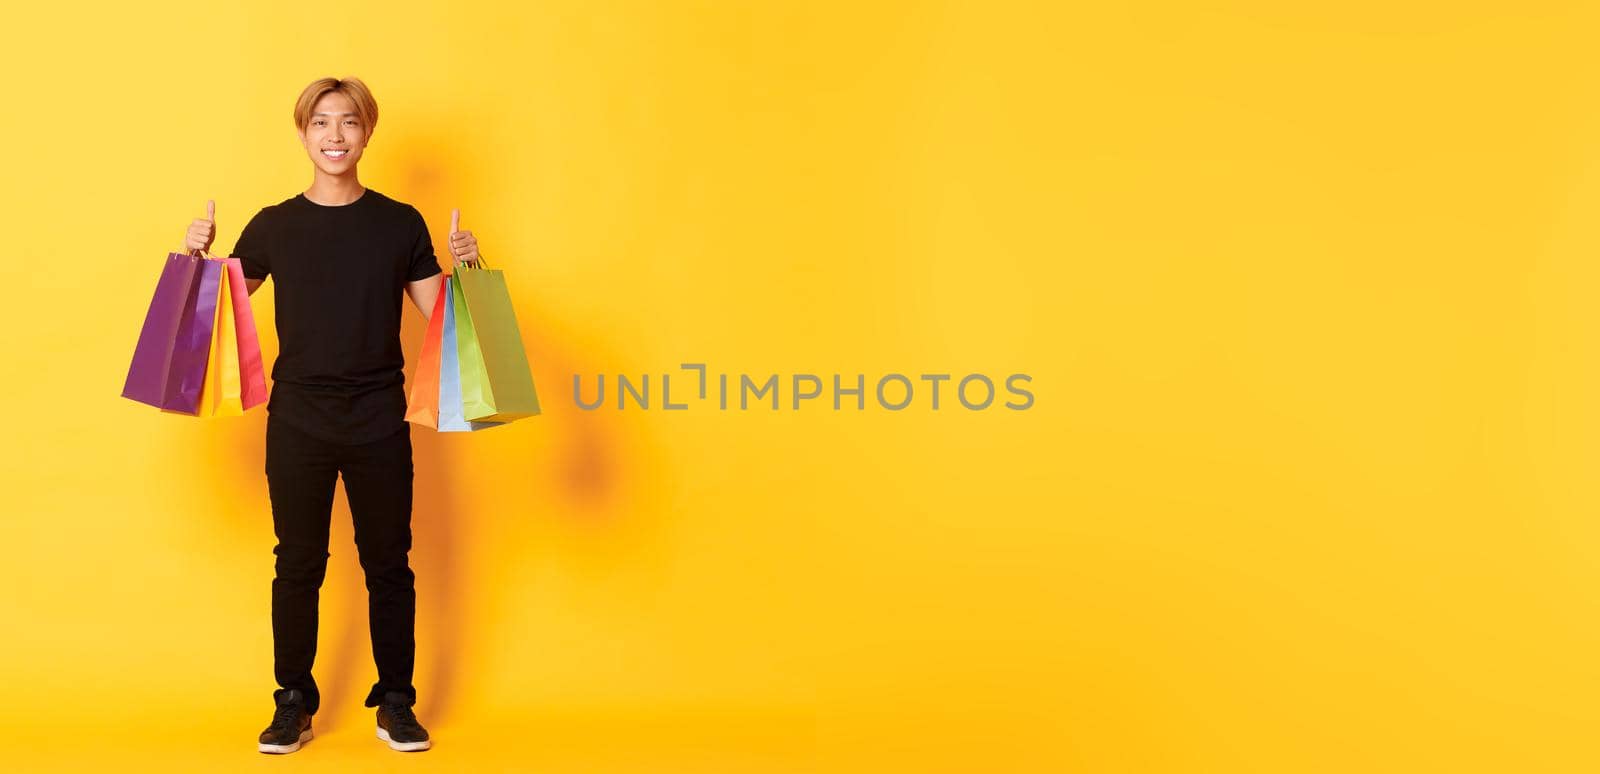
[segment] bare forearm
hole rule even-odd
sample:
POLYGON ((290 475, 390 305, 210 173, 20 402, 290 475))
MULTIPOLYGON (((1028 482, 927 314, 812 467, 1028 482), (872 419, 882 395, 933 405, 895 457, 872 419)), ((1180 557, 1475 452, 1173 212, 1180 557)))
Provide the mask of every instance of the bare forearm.
POLYGON ((426 320, 431 320, 431 315, 443 285, 444 274, 437 274, 422 280, 418 280, 408 283, 405 292, 412 302, 419 310, 426 320))

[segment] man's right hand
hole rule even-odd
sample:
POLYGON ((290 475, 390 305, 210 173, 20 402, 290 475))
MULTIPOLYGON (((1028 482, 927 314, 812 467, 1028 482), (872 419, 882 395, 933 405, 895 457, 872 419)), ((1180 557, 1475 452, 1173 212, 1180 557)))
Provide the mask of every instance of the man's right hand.
POLYGON ((185 247, 185 252, 203 251, 208 249, 214 239, 216 230, 214 220, 215 205, 213 200, 208 200, 205 217, 195 219, 190 225, 186 234, 185 247))

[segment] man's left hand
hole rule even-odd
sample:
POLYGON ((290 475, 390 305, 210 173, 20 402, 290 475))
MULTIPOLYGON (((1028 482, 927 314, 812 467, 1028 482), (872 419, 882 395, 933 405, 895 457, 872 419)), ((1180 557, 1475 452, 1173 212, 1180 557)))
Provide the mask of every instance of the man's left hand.
POLYGON ((472 231, 459 230, 460 210, 453 208, 449 239, 449 248, 457 263, 463 263, 476 266, 479 256, 477 241, 472 231))

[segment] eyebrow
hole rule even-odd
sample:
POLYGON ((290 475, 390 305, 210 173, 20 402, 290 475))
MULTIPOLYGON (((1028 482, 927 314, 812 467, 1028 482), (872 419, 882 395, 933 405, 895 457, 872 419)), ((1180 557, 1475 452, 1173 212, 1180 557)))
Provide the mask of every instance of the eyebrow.
MULTIPOLYGON (((319 116, 336 115, 336 114, 329 113, 325 112, 314 113, 314 116, 319 116)), ((358 114, 353 112, 345 112, 347 113, 337 114, 337 115, 352 116, 358 116, 358 114)))

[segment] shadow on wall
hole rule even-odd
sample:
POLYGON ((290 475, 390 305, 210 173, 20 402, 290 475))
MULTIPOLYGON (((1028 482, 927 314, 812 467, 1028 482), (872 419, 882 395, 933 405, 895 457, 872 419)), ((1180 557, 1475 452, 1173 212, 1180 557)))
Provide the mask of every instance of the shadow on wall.
MULTIPOLYGON (((513 434, 511 455, 525 464, 529 474, 511 485, 528 489, 507 499, 531 504, 533 514, 473 513, 468 520, 483 522, 506 518, 532 520, 544 513, 590 523, 618 524, 617 514, 623 470, 631 467, 610 416, 565 411, 561 384, 551 375, 577 373, 587 366, 557 337, 545 335, 555 322, 545 317, 537 292, 519 294, 513 290, 519 326, 541 400, 542 415, 489 431, 505 443, 504 434, 513 434)), ((419 607, 419 636, 432 643, 431 653, 418 652, 418 675, 431 674, 432 685, 417 687, 430 693, 430 714, 441 719, 452 708, 460 690, 462 655, 470 646, 466 637, 482 642, 498 640, 493 620, 466 621, 462 614, 473 606, 450 602, 475 592, 462 584, 465 560, 457 519, 461 500, 454 492, 474 484, 464 478, 468 464, 452 464, 450 443, 469 440, 472 434, 443 434, 420 428, 413 434, 418 473, 414 522, 419 607)), ((447 275, 454 272, 454 259, 448 248, 450 210, 462 209, 464 227, 476 233, 492 266, 508 270, 508 281, 515 285, 513 266, 528 262, 494 263, 496 235, 474 226, 472 202, 459 200, 456 191, 494 191, 494 181, 473 178, 476 167, 446 168, 448 139, 406 126, 385 150, 400 162, 395 197, 416 207, 428 222, 437 260, 447 275)), ((408 314, 402 337, 410 370, 426 331, 423 316, 408 314)))
MULTIPOLYGON (((537 293, 520 296, 513 291, 521 334, 533 369, 544 414, 525 421, 544 426, 538 436, 527 436, 526 459, 535 460, 529 480, 540 485, 533 494, 556 500, 569 517, 596 518, 608 511, 631 460, 623 459, 618 426, 607 412, 577 415, 566 410, 565 397, 571 386, 558 380, 576 373, 597 372, 598 367, 551 332, 559 330, 557 321, 543 316, 537 293), (536 440, 552 441, 546 444, 556 456, 547 463, 537 462, 534 453, 536 440)), ((447 274, 454 271, 448 248, 449 211, 463 208, 463 226, 478 234, 485 253, 493 261, 495 237, 473 226, 471 203, 454 200, 454 190, 491 190, 492 186, 461 173, 445 169, 437 159, 444 155, 436 151, 451 144, 443 135, 433 138, 422 132, 410 132, 395 138, 392 152, 403 160, 402 186, 397 198, 415 205, 429 222, 436 255, 447 274)), ((407 342, 408 357, 419 349, 423 332, 420 323, 407 342)), ((508 268, 497 262, 493 268, 508 268)))

